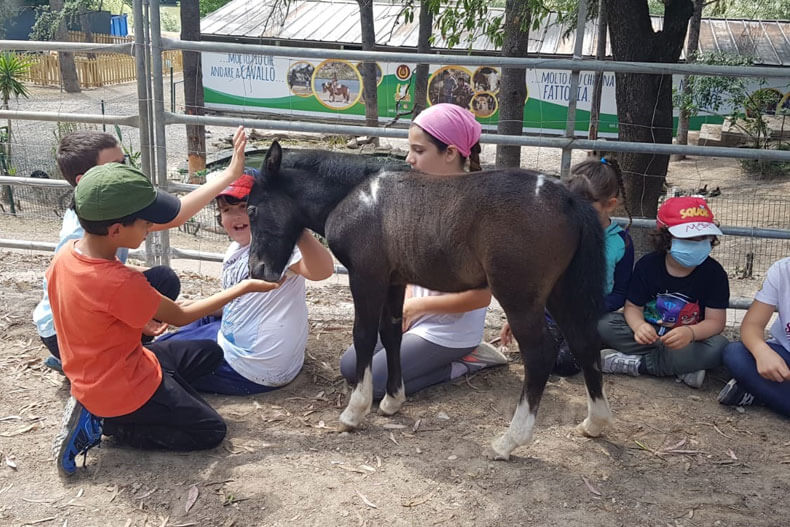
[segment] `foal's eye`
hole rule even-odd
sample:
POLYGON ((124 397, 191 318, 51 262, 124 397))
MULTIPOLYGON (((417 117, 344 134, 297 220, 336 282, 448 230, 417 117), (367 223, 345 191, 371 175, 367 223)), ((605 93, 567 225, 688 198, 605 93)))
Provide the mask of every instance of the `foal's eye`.
POLYGON ((254 206, 248 206, 247 209, 247 213, 250 219, 254 219, 257 213, 256 207, 254 206))

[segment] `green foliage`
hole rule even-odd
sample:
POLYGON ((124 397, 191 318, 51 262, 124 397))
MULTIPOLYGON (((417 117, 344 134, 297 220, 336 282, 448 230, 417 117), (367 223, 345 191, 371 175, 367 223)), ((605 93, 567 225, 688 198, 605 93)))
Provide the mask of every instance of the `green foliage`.
MULTIPOLYGON (((225 5, 232 0, 199 0, 199 4, 200 14, 201 18, 212 12, 217 10, 225 5)), ((286 3, 290 3, 290 0, 285 0, 286 3)))
POLYGON ((717 0, 707 5, 703 12, 703 16, 709 16, 733 18, 760 19, 779 19, 786 20, 790 19, 790 3, 786 0, 717 0))
POLYGON ((36 8, 36 20, 31 30, 30 35, 31 40, 52 40, 61 22, 70 23, 77 20, 80 14, 89 11, 97 10, 101 4, 101 0, 65 0, 63 9, 58 12, 52 12, 49 6, 41 6, 36 8))
MULTIPOLYGON (((774 147, 783 150, 790 149, 788 145, 771 145, 770 140, 770 131, 764 115, 775 112, 782 95, 779 90, 764 87, 765 81, 760 79, 755 87, 754 80, 741 77, 713 76, 688 76, 688 94, 677 91, 673 95, 675 105, 688 112, 689 116, 696 115, 703 110, 723 116, 750 138, 751 147, 765 149, 774 147), (720 113, 723 108, 729 108, 726 112, 720 113)), ((757 179, 769 179, 790 177, 790 163, 777 161, 743 160, 741 163, 748 175, 757 179)), ((697 56, 697 63, 737 66, 751 65, 752 61, 749 57, 717 53, 702 53, 697 56)))
POLYGON ((8 102, 11 97, 17 98, 21 96, 28 98, 29 94, 27 89, 20 79, 29 69, 31 65, 30 59, 25 56, 10 52, 2 52, 0 55, 0 95, 4 109, 8 107, 8 102))
MULTIPOLYGON (((693 75, 688 77, 687 81, 689 89, 687 94, 677 91, 673 92, 674 105, 687 112, 689 116, 696 116, 703 108, 713 113, 718 113, 720 109, 729 103, 736 108, 745 104, 747 93, 747 79, 742 77, 710 76, 699 76, 693 75)), ((751 65, 754 61, 749 57, 732 54, 709 52, 696 54, 696 63, 715 65, 744 66, 751 65)))
POLYGON ((133 150, 133 147, 131 143, 128 145, 124 142, 121 130, 119 125, 115 124, 114 129, 119 141, 120 145, 125 157, 129 160, 130 165, 136 168, 141 169, 140 163, 141 159, 141 152, 139 151, 133 150))
POLYGON ((160 13, 160 19, 161 31, 176 32, 180 31, 180 21, 178 17, 172 12, 168 12, 163 8, 160 13))
MULTIPOLYGON (((476 38, 485 35, 497 48, 501 48, 504 38, 504 14, 492 15, 488 8, 504 6, 505 1, 493 2, 486 0, 451 0, 445 3, 439 0, 424 0, 419 2, 421 8, 430 10, 433 14, 435 27, 450 48, 455 47, 463 41, 470 47, 476 38)), ((552 0, 548 2, 540 0, 517 0, 514 14, 522 20, 522 30, 530 30, 530 19, 532 28, 537 28, 548 13, 551 2, 572 3, 576 0, 552 0)), ((417 0, 405 0, 402 12, 405 21, 411 24, 414 20, 414 12, 417 6, 417 0)), ((436 43, 436 34, 431 37, 431 43, 436 43)))
MULTIPOLYGON (((762 180, 787 179, 790 178, 790 162, 784 161, 741 160, 741 165, 749 176, 755 179, 762 180)), ((786 144, 779 144, 774 147, 778 150, 786 151, 790 150, 790 145, 786 144)))

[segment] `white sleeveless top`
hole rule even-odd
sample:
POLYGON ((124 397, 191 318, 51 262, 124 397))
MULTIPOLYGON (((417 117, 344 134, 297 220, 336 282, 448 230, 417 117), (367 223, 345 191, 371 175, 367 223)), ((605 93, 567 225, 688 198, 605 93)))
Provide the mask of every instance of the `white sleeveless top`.
MULTIPOLYGON (((483 337, 487 307, 483 307, 468 312, 448 314, 435 314, 425 315, 417 319, 407 332, 419 336, 432 343, 449 348, 465 348, 476 347, 481 341, 483 337)), ((449 293, 434 291, 418 286, 412 285, 413 298, 444 295, 449 293)))

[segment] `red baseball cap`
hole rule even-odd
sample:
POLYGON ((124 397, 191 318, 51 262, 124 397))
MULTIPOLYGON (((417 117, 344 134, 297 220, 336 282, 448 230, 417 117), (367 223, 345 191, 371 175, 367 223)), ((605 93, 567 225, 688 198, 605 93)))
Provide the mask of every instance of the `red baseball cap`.
POLYGON ((245 199, 249 195, 254 182, 254 177, 246 169, 244 174, 232 183, 216 196, 218 197, 223 196, 230 196, 239 199, 245 199))
POLYGON ((684 197, 669 198, 662 204, 658 211, 656 223, 658 228, 667 227, 670 233, 677 238, 690 238, 698 236, 715 235, 722 235, 720 229, 715 225, 713 214, 705 200, 700 197, 684 197))

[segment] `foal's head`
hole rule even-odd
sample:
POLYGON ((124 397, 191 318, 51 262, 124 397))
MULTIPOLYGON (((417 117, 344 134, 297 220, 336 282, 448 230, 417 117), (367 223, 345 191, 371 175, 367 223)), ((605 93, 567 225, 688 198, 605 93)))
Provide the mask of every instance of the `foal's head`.
POLYGON ((286 192, 285 183, 281 170, 282 150, 278 142, 274 141, 268 151, 248 198, 248 213, 250 222, 251 238, 249 258, 250 277, 271 281, 278 281, 292 253, 294 247, 304 227, 304 218, 296 201, 286 192))

